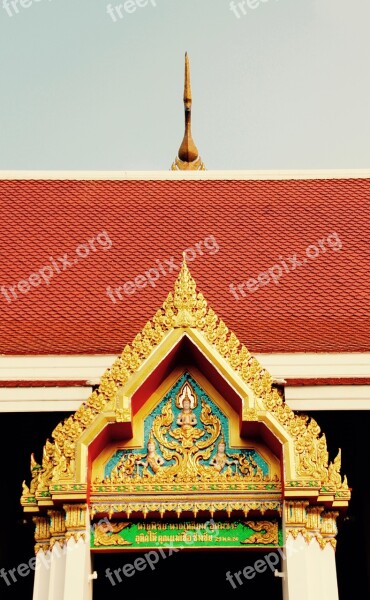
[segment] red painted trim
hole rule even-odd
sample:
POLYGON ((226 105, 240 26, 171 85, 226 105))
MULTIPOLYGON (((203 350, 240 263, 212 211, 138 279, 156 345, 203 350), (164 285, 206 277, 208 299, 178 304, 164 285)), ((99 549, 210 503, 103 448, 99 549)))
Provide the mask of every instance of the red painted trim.
POLYGON ((85 380, 7 380, 1 381, 0 379, 0 388, 8 388, 31 387, 92 387, 92 384, 85 380))
POLYGON ((338 377, 326 378, 285 378, 285 382, 284 387, 289 386, 293 387, 298 386, 308 386, 339 385, 370 385, 370 377, 338 377))
MULTIPOLYGON (((321 378, 286 378, 285 383, 280 385, 293 387, 300 386, 347 385, 370 385, 370 377, 337 377, 327 378, 323 377, 321 378)), ((22 388, 26 387, 30 388, 53 387, 93 387, 93 385, 86 380, 0 380, 0 388, 22 388)), ((155 381, 149 377, 147 382, 148 390, 152 391, 156 388, 155 381)), ((206 365, 207 359, 203 359, 198 358, 198 366, 207 371, 206 365)), ((159 368, 157 372, 157 377, 160 382, 162 376, 159 368)), ((166 364, 165 372, 171 372, 165 362, 163 368, 166 364)), ((141 400, 136 408, 136 410, 142 405, 143 401, 141 400)))
POLYGON ((132 408, 134 415, 147 400, 152 393, 158 388, 160 384, 171 372, 175 366, 188 370, 191 365, 197 367, 215 388, 230 404, 240 416, 242 402, 240 397, 224 378, 220 374, 216 368, 191 340, 185 336, 175 345, 169 353, 152 372, 136 392, 132 395, 132 408))

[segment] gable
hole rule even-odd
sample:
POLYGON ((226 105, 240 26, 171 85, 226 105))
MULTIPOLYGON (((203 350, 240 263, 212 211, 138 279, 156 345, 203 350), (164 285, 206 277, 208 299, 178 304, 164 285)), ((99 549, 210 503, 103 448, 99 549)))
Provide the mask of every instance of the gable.
POLYGON ((22 505, 31 512, 64 500, 85 501, 91 504, 93 513, 158 512, 158 501, 163 514, 177 506, 180 512, 190 510, 191 499, 184 503, 181 494, 195 485, 202 506, 213 506, 214 484, 221 485, 223 510, 233 511, 256 501, 262 513, 273 499, 277 511, 283 498, 304 498, 337 508, 347 506, 350 496, 346 479, 340 476, 340 452, 333 463, 329 464, 325 437, 315 421, 290 410, 269 375, 208 305, 203 295, 198 291, 184 259, 173 293, 169 294, 162 307, 106 373, 99 388, 79 410, 53 431, 54 442, 46 441, 42 465, 32 462, 32 480, 30 486, 23 485, 22 505), (223 439, 231 463, 219 471, 215 468, 217 449, 223 439), (192 399, 193 407, 184 424, 179 417, 182 410, 180 401, 185 388, 192 399), (207 359, 192 365, 196 353, 181 353, 181 340, 185 349, 190 341, 207 359), (160 462, 148 462, 149 442, 154 443, 152 457, 160 462), (207 362, 212 363, 213 371, 204 368, 207 362), (228 390, 234 390, 234 401, 228 390), (281 478, 284 482, 283 488, 278 484, 281 478))

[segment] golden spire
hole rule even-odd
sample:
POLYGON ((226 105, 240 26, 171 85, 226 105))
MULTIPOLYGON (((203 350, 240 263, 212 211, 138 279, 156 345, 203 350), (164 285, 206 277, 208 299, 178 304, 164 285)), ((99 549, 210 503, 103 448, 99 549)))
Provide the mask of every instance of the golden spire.
POLYGON ((183 97, 185 113, 185 131, 183 140, 179 149, 178 155, 175 161, 172 165, 171 170, 205 170, 197 148, 193 140, 191 130, 191 113, 192 99, 190 77, 190 65, 188 55, 186 51, 185 56, 185 70, 184 93, 183 97))

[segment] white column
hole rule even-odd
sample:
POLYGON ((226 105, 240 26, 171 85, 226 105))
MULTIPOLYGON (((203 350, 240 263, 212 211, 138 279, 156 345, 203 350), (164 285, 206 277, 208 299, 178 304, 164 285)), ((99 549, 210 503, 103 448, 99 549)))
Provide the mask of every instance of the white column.
POLYGON ((322 597, 323 600, 339 600, 335 554, 335 550, 331 543, 327 543, 322 551, 322 555, 320 564, 321 566, 323 592, 322 597))
POLYGON ((284 574, 283 585, 283 600, 339 600, 338 594, 337 579, 334 548, 328 542, 323 549, 317 540, 314 536, 308 543, 300 532, 295 540, 290 533, 287 539, 286 547, 284 552, 283 569, 284 574))
POLYGON ((51 561, 50 570, 50 574, 49 593, 48 600, 63 600, 65 571, 66 555, 65 534, 66 530, 65 521, 65 516, 64 511, 53 509, 48 511, 48 515, 50 520, 50 533, 51 537, 50 544, 51 561))
POLYGON ((327 511, 321 505, 311 505, 305 500, 285 501, 283 515, 283 528, 286 541, 285 554, 283 561, 283 600, 338 600, 337 578, 334 548, 337 531, 336 522, 339 512, 327 511))
POLYGON ((66 547, 56 542, 50 552, 51 556, 49 590, 48 600, 63 600, 64 596, 65 567, 66 565, 66 547))
POLYGON ((320 531, 322 538, 322 556, 320 565, 321 566, 323 591, 322 596, 322 600, 337 600, 339 599, 335 553, 337 529, 336 521, 339 513, 335 511, 324 511, 322 515, 320 531))
POLYGON ((62 600, 92 600, 92 593, 93 583, 91 577, 90 529, 90 524, 88 512, 86 505, 65 505, 64 509, 66 513, 67 542, 66 551, 64 593, 62 600))
POLYGON ((36 561, 35 566, 35 573, 33 595, 33 600, 48 600, 49 585, 50 577, 50 562, 51 558, 49 548, 50 550, 50 524, 48 516, 37 516, 32 519, 35 525, 35 539, 36 543, 35 548, 36 561))
POLYGON ((307 559, 308 583, 309 599, 314 598, 317 600, 324 600, 323 591, 322 570, 321 566, 322 558, 322 550, 316 538, 317 537, 312 537, 308 544, 307 559))
POLYGON ((89 543, 81 537, 76 542, 74 538, 70 538, 67 544, 66 563, 65 575, 64 592, 61 600, 92 600, 92 582, 89 577, 91 573, 90 548, 89 543))
MULTIPOLYGON (((290 533, 287 537, 285 547, 283 551, 284 555, 282 563, 284 576, 283 581, 283 600, 311 600, 309 589, 308 546, 302 534, 300 532, 295 539, 290 533)), ((314 599, 319 600, 319 598, 314 599)))
POLYGON ((51 559, 49 551, 45 552, 41 548, 36 555, 36 559, 35 572, 33 594, 33 600, 48 600, 49 596, 50 561, 51 559))

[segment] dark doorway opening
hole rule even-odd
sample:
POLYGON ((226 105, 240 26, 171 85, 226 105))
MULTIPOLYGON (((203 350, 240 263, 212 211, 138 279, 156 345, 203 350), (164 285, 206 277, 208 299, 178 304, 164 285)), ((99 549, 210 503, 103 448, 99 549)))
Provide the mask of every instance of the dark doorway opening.
MULTIPOLYGON (((203 600, 207 598, 247 598, 253 593, 278 600, 282 600, 282 579, 274 575, 273 569, 266 564, 265 572, 258 572, 254 567, 255 563, 260 560, 258 569, 262 570, 261 563, 268 553, 266 549, 262 552, 248 551, 225 551, 221 550, 203 551, 180 550, 164 556, 157 550, 157 563, 150 567, 143 551, 139 553, 101 553, 93 555, 93 569, 97 571, 98 577, 94 582, 94 600, 106 600, 106 598, 121 598, 127 594, 139 598, 159 597, 163 600, 171 600, 181 589, 185 598, 188 594, 193 600, 203 600), (141 570, 135 569, 135 564, 140 566, 141 570), (243 569, 250 579, 243 575, 243 569), (229 572, 229 580, 225 575, 229 572), (125 565, 132 565, 131 569, 125 565)), ((272 548, 268 552, 275 552, 272 548)))

